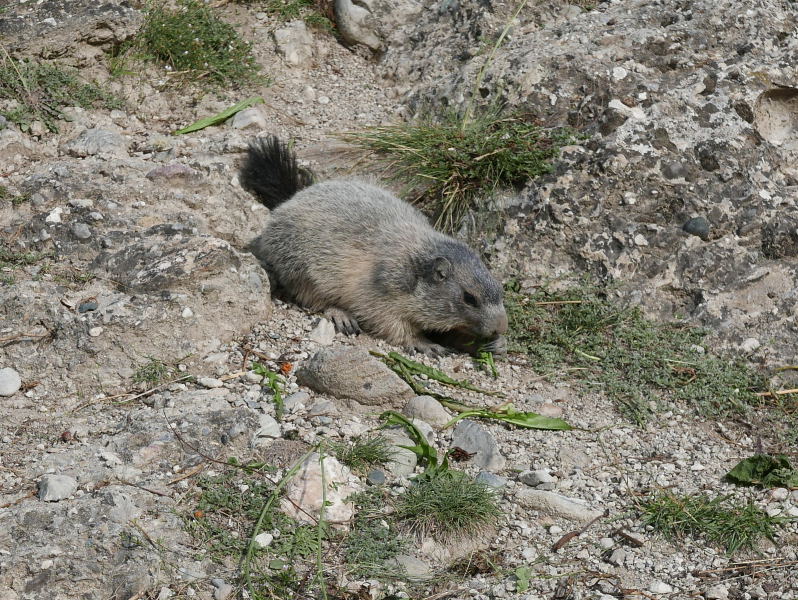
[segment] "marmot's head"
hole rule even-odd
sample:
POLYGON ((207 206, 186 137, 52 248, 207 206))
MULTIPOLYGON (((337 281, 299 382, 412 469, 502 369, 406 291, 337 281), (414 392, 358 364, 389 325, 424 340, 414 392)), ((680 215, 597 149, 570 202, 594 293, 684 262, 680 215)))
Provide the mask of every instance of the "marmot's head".
POLYGON ((424 332, 451 333, 463 338, 471 337, 480 341, 495 340, 507 331, 508 321, 503 302, 502 288, 475 253, 463 243, 450 238, 434 241, 428 253, 414 261, 415 288, 412 293, 417 314, 416 323, 424 332))

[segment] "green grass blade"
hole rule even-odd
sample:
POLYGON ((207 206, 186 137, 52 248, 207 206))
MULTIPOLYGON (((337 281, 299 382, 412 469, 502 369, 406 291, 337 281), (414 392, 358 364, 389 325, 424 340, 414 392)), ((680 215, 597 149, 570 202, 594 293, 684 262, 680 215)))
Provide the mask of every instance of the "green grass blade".
POLYGON ((174 132, 174 135, 180 135, 200 130, 208 127, 217 125, 225 121, 237 113, 251 106, 265 102, 262 97, 251 97, 234 105, 215 115, 201 119, 190 125, 174 132))

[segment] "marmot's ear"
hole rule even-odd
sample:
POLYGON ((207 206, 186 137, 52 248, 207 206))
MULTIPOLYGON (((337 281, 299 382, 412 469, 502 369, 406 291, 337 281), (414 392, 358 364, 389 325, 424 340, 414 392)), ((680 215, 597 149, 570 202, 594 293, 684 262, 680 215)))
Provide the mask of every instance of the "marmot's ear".
POLYGON ((452 263, 446 258, 441 256, 434 259, 432 265, 432 275, 434 280, 439 281, 444 281, 450 277, 452 270, 452 263))

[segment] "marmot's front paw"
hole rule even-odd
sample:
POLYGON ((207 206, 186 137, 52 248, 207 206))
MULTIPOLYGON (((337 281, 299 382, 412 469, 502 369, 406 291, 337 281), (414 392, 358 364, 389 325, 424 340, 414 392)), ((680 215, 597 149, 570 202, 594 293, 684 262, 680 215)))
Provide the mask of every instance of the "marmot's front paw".
POLYGON ((361 333, 361 329, 356 319, 346 311, 338 308, 329 308, 324 311, 325 316, 329 318, 333 323, 337 332, 343 333, 346 335, 357 335, 361 333))
POLYGON ((410 352, 415 352, 432 357, 440 357, 450 355, 452 351, 441 345, 431 342, 423 340, 419 340, 410 344, 406 349, 410 352))

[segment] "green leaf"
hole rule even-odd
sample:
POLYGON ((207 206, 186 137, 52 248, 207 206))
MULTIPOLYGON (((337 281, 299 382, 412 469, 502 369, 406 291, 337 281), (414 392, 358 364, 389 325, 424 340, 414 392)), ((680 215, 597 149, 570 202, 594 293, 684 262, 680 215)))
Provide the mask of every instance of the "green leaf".
POLYGON ((436 470, 443 466, 438 464, 437 450, 429 443, 424 435, 412 422, 402 415, 394 411, 385 411, 380 415, 380 419, 385 421, 385 426, 401 426, 407 431, 408 435, 415 444, 414 446, 399 446, 411 451, 418 457, 418 463, 427 470, 436 470))
MULTIPOLYGON (((503 393, 483 389, 476 386, 467 381, 454 379, 439 370, 419 362, 414 361, 395 352, 389 352, 387 356, 378 353, 372 352, 373 355, 381 358, 386 365, 393 370, 409 383, 416 390, 416 383, 410 380, 416 375, 425 375, 429 378, 449 386, 462 388, 488 395, 503 397, 503 393)), ((423 392, 429 396, 429 392, 423 392)))
POLYGON ((516 410, 512 404, 508 404, 499 410, 495 411, 487 409, 472 409, 463 411, 446 424, 443 429, 445 429, 462 419, 472 417, 478 418, 499 420, 515 425, 526 428, 546 430, 559 430, 566 431, 574 428, 562 419, 549 417, 530 412, 524 412, 516 410))
POLYGON ((756 454, 739 462, 724 478, 738 485, 750 485, 768 488, 775 487, 798 488, 798 470, 794 469, 785 455, 756 454))
POLYGON ((175 131, 173 135, 180 135, 200 130, 210 126, 218 125, 242 110, 256 104, 263 103, 264 99, 261 97, 251 97, 228 108, 214 116, 203 118, 188 126, 182 129, 175 131))

